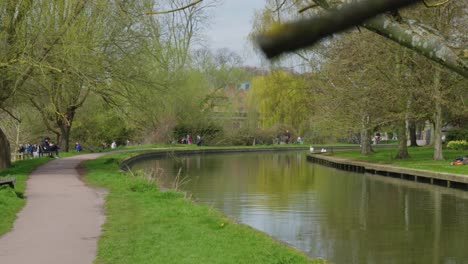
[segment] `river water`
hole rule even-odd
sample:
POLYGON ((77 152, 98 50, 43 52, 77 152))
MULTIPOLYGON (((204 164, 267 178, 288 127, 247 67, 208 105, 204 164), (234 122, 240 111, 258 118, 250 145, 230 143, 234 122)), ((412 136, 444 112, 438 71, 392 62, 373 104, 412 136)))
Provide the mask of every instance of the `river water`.
POLYGON ((342 171, 307 162, 305 152, 260 152, 253 153, 197 155, 140 161, 131 168, 156 172, 159 176, 159 185, 169 188, 178 185, 196 200, 214 207, 238 221, 258 229, 303 251, 311 257, 322 257, 333 263, 375 263, 410 264, 425 263, 468 264, 468 192, 425 184, 373 175, 342 171))

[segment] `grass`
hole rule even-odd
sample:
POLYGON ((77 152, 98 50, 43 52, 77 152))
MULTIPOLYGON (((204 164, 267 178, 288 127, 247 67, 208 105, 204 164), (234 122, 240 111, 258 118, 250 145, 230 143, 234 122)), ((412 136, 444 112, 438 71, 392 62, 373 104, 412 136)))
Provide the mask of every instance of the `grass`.
POLYGON ((376 149, 374 154, 368 156, 359 154, 359 150, 339 151, 334 152, 333 155, 356 160, 367 161, 376 163, 389 164, 400 167, 426 170, 438 172, 442 172, 468 175, 468 165, 460 166, 456 166, 450 165, 450 162, 454 160, 458 156, 468 155, 466 152, 453 150, 444 149, 443 153, 445 160, 439 161, 432 160, 433 148, 429 147, 413 147, 409 149, 410 158, 401 160, 394 158, 397 152, 397 148, 385 149, 376 149))
POLYGON ((109 190, 106 200, 106 221, 103 227, 103 233, 98 243, 98 250, 96 263, 175 263, 179 264, 188 263, 266 263, 270 264, 279 263, 324 263, 320 260, 311 260, 302 253, 275 240, 265 234, 227 218, 218 211, 207 206, 196 204, 190 200, 185 198, 183 193, 172 191, 161 192, 153 181, 150 181, 138 173, 134 175, 119 171, 118 162, 132 153, 119 153, 86 162, 87 173, 85 180, 91 185, 103 187, 109 190))

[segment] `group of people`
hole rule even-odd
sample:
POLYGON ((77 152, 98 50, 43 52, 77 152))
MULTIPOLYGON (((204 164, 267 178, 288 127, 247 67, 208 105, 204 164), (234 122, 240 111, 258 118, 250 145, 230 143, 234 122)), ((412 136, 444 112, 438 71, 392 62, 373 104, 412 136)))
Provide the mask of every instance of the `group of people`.
POLYGON ((44 153, 49 154, 52 158, 52 156, 55 152, 55 158, 59 158, 59 147, 49 140, 51 139, 47 137, 38 144, 19 144, 18 150, 17 150, 20 155, 24 158, 36 158, 44 156, 44 153))
MULTIPOLYGON (((278 132, 277 136, 275 141, 276 141, 277 144, 281 144, 281 142, 283 142, 287 144, 293 143, 295 143, 291 141, 291 133, 288 131, 290 130, 286 130, 283 135, 281 132, 278 132)), ((303 141, 301 137, 299 135, 296 141, 297 144, 303 144, 303 141)))
MULTIPOLYGON (((183 138, 179 141, 183 144, 193 144, 193 140, 191 136, 188 133, 187 136, 181 137, 183 138)), ((197 135, 196 140, 196 142, 197 146, 201 146, 202 144, 202 139, 200 135, 197 135)))

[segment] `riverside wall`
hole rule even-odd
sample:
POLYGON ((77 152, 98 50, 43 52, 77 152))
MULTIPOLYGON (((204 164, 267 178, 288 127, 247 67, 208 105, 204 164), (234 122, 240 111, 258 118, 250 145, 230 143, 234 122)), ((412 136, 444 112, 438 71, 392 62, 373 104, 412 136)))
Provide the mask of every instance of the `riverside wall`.
POLYGON ((333 156, 323 155, 323 153, 312 153, 307 155, 307 160, 311 162, 339 169, 361 173, 366 173, 412 181, 431 184, 468 191, 468 175, 456 174, 423 170, 397 167, 388 165, 371 163, 369 162, 357 161, 333 156))

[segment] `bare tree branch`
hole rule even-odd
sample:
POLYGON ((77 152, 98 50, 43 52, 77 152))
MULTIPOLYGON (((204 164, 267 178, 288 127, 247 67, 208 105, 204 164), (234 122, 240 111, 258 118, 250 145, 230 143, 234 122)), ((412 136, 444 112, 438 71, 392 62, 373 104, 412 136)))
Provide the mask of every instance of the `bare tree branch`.
POLYGON ((4 107, 0 107, 0 110, 3 110, 5 112, 11 117, 20 123, 22 122, 22 120, 18 118, 12 113, 5 108, 4 107))
POLYGON ((351 27, 362 23, 366 20, 381 13, 392 10, 412 4, 420 0, 396 0, 392 1, 386 0, 367 0, 361 2, 345 5, 341 8, 333 12, 328 12, 322 15, 298 21, 277 26, 264 34, 257 37, 257 41, 265 54, 269 59, 277 56, 284 52, 291 51, 309 46, 326 36, 345 30, 351 27))
POLYGON ((323 0, 314 0, 314 2, 324 8, 333 10, 322 15, 295 22, 277 26, 268 32, 257 37, 257 41, 263 51, 268 58, 276 57, 284 52, 289 52, 312 45, 321 39, 334 33, 343 31, 359 24, 368 29, 413 50, 434 61, 458 73, 464 77, 468 77, 468 64, 467 57, 457 49, 449 46, 445 40, 437 34, 426 29, 424 25, 414 20, 402 19, 398 21, 388 14, 378 15, 419 1, 417 0, 367 0, 356 3, 338 6, 331 6, 323 0))
POLYGON ((426 57, 456 72, 465 77, 468 77, 468 65, 466 58, 460 57, 452 47, 448 46, 444 38, 431 32, 425 27, 415 20, 404 19, 400 22, 397 22, 388 15, 383 15, 369 20, 362 24, 364 27, 380 35, 381 35, 417 52, 426 57))
POLYGON ((272 11, 274 12, 278 12, 284 5, 287 1, 288 0, 283 0, 283 2, 277 6, 278 7, 274 10, 272 11))
POLYGON ((432 7, 437 7, 445 4, 449 2, 451 0, 446 0, 436 3, 428 3, 428 1, 424 0, 423 1, 424 5, 429 8, 432 7))
POLYGON ((313 4, 306 6, 298 10, 299 13, 303 13, 303 12, 308 10, 312 8, 314 8, 320 6, 315 3, 313 3, 313 4))
POLYGON ((197 0, 185 6, 182 6, 182 7, 170 10, 160 11, 151 11, 144 13, 147 15, 154 15, 165 14, 177 12, 188 8, 197 4, 203 1, 204 0, 197 0))

